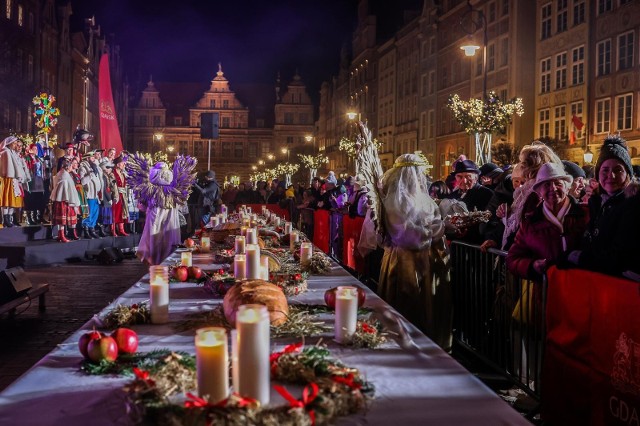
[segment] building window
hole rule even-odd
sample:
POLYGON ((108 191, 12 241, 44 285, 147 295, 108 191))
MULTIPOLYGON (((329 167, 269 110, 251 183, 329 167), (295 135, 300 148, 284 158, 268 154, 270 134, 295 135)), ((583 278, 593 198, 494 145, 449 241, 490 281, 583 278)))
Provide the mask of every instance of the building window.
POLYGON ((139 125, 142 127, 146 127, 148 123, 147 116, 145 115, 141 115, 139 118, 139 125))
POLYGON ((225 128, 229 128, 230 126, 230 117, 222 117, 222 123, 221 127, 225 128))
POLYGON ((421 96, 424 97, 427 95, 429 87, 428 86, 428 76, 423 74, 421 77, 421 96))
POLYGON ((431 139, 435 137, 435 127, 436 123, 435 114, 435 110, 429 110, 428 113, 427 135, 427 137, 431 139))
POLYGON ((495 44, 491 43, 493 44, 489 44, 487 51, 487 61, 488 71, 494 71, 495 69, 495 44))
POLYGON ((567 135, 566 130, 566 108, 563 104, 563 106, 559 106, 555 108, 555 119, 554 123, 555 133, 554 135, 556 140, 560 141, 565 140, 567 135))
POLYGON ((605 40, 598 43, 596 48, 597 52, 597 76, 607 75, 611 73, 611 40, 605 40))
POLYGON ((560 33, 566 31, 568 27, 568 0, 557 0, 557 24, 556 29, 557 33, 560 33))
POLYGON ((24 24, 24 10, 22 5, 18 5, 17 11, 18 11, 17 17, 18 21, 18 24, 21 28, 24 24))
POLYGON ((232 155, 232 143, 230 142, 222 142, 221 147, 222 145, 222 157, 225 158, 230 158, 232 155))
POLYGON ((21 111, 17 110, 16 111, 16 115, 15 130, 21 132, 22 130, 22 116, 21 111))
POLYGON ((5 14, 6 18, 6 19, 10 20, 12 15, 12 0, 6 0, 5 14))
POLYGON ((585 1, 583 0, 574 0, 573 13, 573 25, 575 26, 581 24, 585 22, 585 1))
POLYGON ((293 136, 287 136, 286 139, 286 143, 289 145, 293 144, 294 140, 293 136))
POLYGON ((251 158, 256 158, 257 156, 257 148, 256 144, 250 143, 248 145, 248 157, 251 158))
POLYGON ((28 21, 29 25, 28 29, 31 34, 35 34, 35 17, 33 13, 31 11, 28 16, 28 21))
MULTIPOLYGON (((583 112, 583 103, 582 101, 580 102, 576 102, 571 104, 571 118, 576 117, 579 121, 584 123, 583 118, 582 120, 583 112)), ((580 130, 574 125, 573 129, 575 132, 576 138, 582 138, 582 130, 580 130)))
MULTIPOLYGON (((205 143, 205 141, 201 140, 195 140, 193 146, 194 147, 193 152, 193 156, 197 158, 203 156, 203 151, 204 153, 203 147, 205 143)), ((208 141, 207 143, 207 149, 208 147, 208 141)))
POLYGON ((495 22, 496 18, 496 6, 495 2, 491 2, 488 6, 488 19, 489 23, 495 22))
POLYGON ((623 70, 628 69, 633 67, 634 57, 634 33, 635 32, 631 31, 624 34, 618 35, 618 69, 623 70))
POLYGON ((555 90, 566 88, 566 83, 567 67, 566 69, 567 61, 567 53, 562 53, 557 55, 556 56, 556 61, 555 84, 555 90))
POLYGON ((476 76, 481 76, 483 73, 483 55, 481 54, 477 55, 476 56, 476 76))
POLYGON ((596 133, 608 133, 610 130, 610 99, 604 99, 596 101, 596 133))
POLYGON ((156 127, 160 127, 161 125, 161 117, 159 116, 153 116, 153 126, 156 127))
POLYGON ((308 114, 304 113, 300 113, 299 116, 299 124, 308 124, 308 114))
POLYGON ((501 12, 502 16, 507 16, 509 13, 509 1, 511 0, 502 0, 502 7, 501 12))
POLYGON ((432 55, 436 53, 436 39, 435 37, 431 37, 430 39, 429 48, 429 54, 432 55))
POLYGON ((216 107, 216 101, 215 99, 211 99, 210 102, 210 107, 211 109, 215 109, 216 107))
POLYGON ((541 84, 540 93, 546 93, 550 92, 551 74, 551 58, 546 58, 541 61, 541 84))
POLYGON ((627 94, 616 98, 617 112, 617 131, 626 130, 632 130, 633 102, 633 94, 627 94))
POLYGON ((429 74, 429 85, 428 92, 429 94, 433 94, 435 93, 435 89, 436 81, 435 71, 430 71, 429 74))
POLYGON ((269 154, 271 151, 271 146, 269 142, 267 141, 263 141, 261 145, 261 151, 262 155, 269 154))
POLYGON ((582 84, 584 81, 584 46, 580 46, 572 50, 572 85, 582 84))
POLYGON ((507 38, 503 38, 500 42, 500 66, 502 67, 508 65, 509 57, 509 39, 507 38))
POLYGON ((284 124, 293 124, 293 113, 288 112, 284 114, 284 124))
POLYGON ((551 36, 552 14, 552 4, 548 3, 542 7, 541 16, 542 16, 541 23, 541 39, 546 39, 551 36))
POLYGON ((621 6, 628 3, 630 3, 634 0, 620 0, 620 4, 621 6))
POLYGON ((598 0, 598 14, 601 14, 612 10, 613 2, 612 0, 598 0))
POLYGON ((189 152, 188 147, 189 145, 188 141, 179 141, 178 144, 178 153, 184 155, 189 155, 189 152))
POLYGON ((223 107, 224 109, 228 109, 229 107, 229 100, 225 99, 224 101, 223 99, 223 107))
POLYGON ((539 110, 539 138, 549 137, 550 113, 549 109, 539 110))
POLYGON ((234 145, 234 157, 237 158, 243 158, 244 156, 244 152, 243 143, 241 142, 235 142, 234 145))
POLYGON ((174 116, 173 121, 174 126, 182 126, 182 117, 175 117, 174 116))

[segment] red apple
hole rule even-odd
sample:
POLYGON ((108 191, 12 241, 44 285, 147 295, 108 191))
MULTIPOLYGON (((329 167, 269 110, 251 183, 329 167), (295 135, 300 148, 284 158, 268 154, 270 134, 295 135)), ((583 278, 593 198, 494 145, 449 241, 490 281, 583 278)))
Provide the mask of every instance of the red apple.
POLYGON ((184 240, 184 246, 188 248, 191 248, 195 246, 195 241, 193 239, 189 238, 188 238, 184 240))
POLYGON ((103 334, 99 332, 94 329, 94 330, 84 334, 81 336, 78 342, 78 346, 81 353, 85 358, 88 358, 87 348, 90 341, 103 337, 103 334))
POLYGON ((358 297, 358 306, 359 308, 363 306, 365 302, 366 298, 366 294, 365 290, 361 287, 359 286, 355 286, 357 287, 358 297))
POLYGON ((138 337, 135 331, 127 328, 118 328, 110 335, 116 342, 119 354, 123 353, 127 353, 131 354, 135 353, 138 347, 138 337))
POLYGON ((334 309, 335 309, 336 295, 337 288, 331 288, 325 292, 324 297, 325 302, 329 308, 334 309))
POLYGON ((188 274, 189 278, 198 280, 199 279, 203 276, 203 273, 200 267, 194 266, 190 266, 192 267, 188 267, 188 274))
POLYGON ((173 269, 173 275, 175 279, 182 282, 187 281, 188 277, 188 268, 185 266, 178 266, 173 269))
POLYGON ((112 362, 117 359, 118 351, 116 340, 109 336, 102 336, 101 338, 95 339, 90 341, 87 347, 88 357, 92 362, 98 363, 103 360, 106 360, 112 362))

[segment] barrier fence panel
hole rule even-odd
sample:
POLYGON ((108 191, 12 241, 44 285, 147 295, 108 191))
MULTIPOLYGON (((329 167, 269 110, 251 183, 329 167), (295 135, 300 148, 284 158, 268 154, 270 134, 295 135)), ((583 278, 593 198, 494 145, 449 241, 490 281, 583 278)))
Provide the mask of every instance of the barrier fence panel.
POLYGON ((505 261, 506 252, 491 249, 486 253, 481 253, 479 246, 453 241, 451 245, 454 300, 454 340, 456 344, 470 351, 488 365, 497 370, 530 395, 539 400, 545 325, 546 280, 542 282, 536 282, 516 277, 507 270, 505 261))

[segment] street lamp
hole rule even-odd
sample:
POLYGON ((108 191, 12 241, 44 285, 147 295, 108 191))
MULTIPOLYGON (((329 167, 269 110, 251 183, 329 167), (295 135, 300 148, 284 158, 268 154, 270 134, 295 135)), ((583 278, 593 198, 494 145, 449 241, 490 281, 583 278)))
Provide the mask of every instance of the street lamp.
POLYGON ((170 153, 174 153, 173 152, 175 148, 174 145, 169 145, 167 148, 167 149, 170 153))
POLYGON ((593 159, 594 154, 592 153, 587 145, 586 151, 583 153, 584 164, 591 164, 593 159))
POLYGON ((156 152, 155 146, 155 144, 156 140, 159 144, 162 141, 163 137, 163 133, 159 131, 157 131, 153 134, 152 147, 152 151, 156 152))
POLYGON ((281 151, 283 154, 287 154, 287 162, 289 162, 290 150, 287 148, 282 148, 281 151))
POLYGON ((268 154, 267 156, 268 160, 272 161, 274 159, 274 155, 272 154, 268 154))
POLYGON ((260 160, 259 159, 258 164, 262 166, 263 165, 265 164, 264 160, 260 160))
POLYGON ((477 30, 481 28, 483 33, 483 55, 482 62, 483 84, 483 100, 486 100, 487 96, 487 46, 488 42, 487 31, 487 23, 486 18, 482 10, 473 8, 469 0, 467 1, 469 8, 462 17, 460 23, 460 27, 468 34, 470 42, 460 47, 464 52, 466 56, 470 57, 475 56, 476 51, 481 47, 473 42, 472 36, 477 30), (465 28, 464 21, 468 16, 471 24, 471 28, 465 28), (474 14, 476 14, 478 18, 474 19, 474 14))

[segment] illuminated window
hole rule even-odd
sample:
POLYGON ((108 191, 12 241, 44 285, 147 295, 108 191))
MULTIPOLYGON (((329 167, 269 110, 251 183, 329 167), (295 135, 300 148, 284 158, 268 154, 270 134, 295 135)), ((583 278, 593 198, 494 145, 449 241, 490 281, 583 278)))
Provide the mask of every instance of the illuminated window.
POLYGON ((18 21, 18 25, 22 27, 24 24, 24 12, 23 7, 22 5, 18 5, 18 16, 17 14, 18 21))
POLYGON ((555 134, 554 135, 556 139, 560 141, 566 139, 567 134, 566 131, 566 108, 563 104, 563 106, 559 106, 555 108, 554 123, 555 134))
POLYGON ((547 93, 550 91, 551 73, 551 58, 546 58, 541 61, 540 69, 541 71, 541 84, 540 93, 547 93))
POLYGON ((550 113, 549 109, 539 110, 539 138, 549 137, 550 117, 550 113))
POLYGON ((610 99, 603 99, 596 101, 596 133, 608 133, 610 130, 610 99))
MULTIPOLYGON (((571 104, 571 117, 577 117, 580 121, 584 123, 583 118, 582 120, 583 114, 583 103, 581 100, 580 102, 576 102, 571 104)), ((582 136, 582 130, 580 130, 574 126, 574 130, 576 135, 576 138, 581 138, 582 136)))
POLYGON ((7 19, 11 19, 12 13, 12 0, 6 0, 6 4, 5 13, 7 19))

